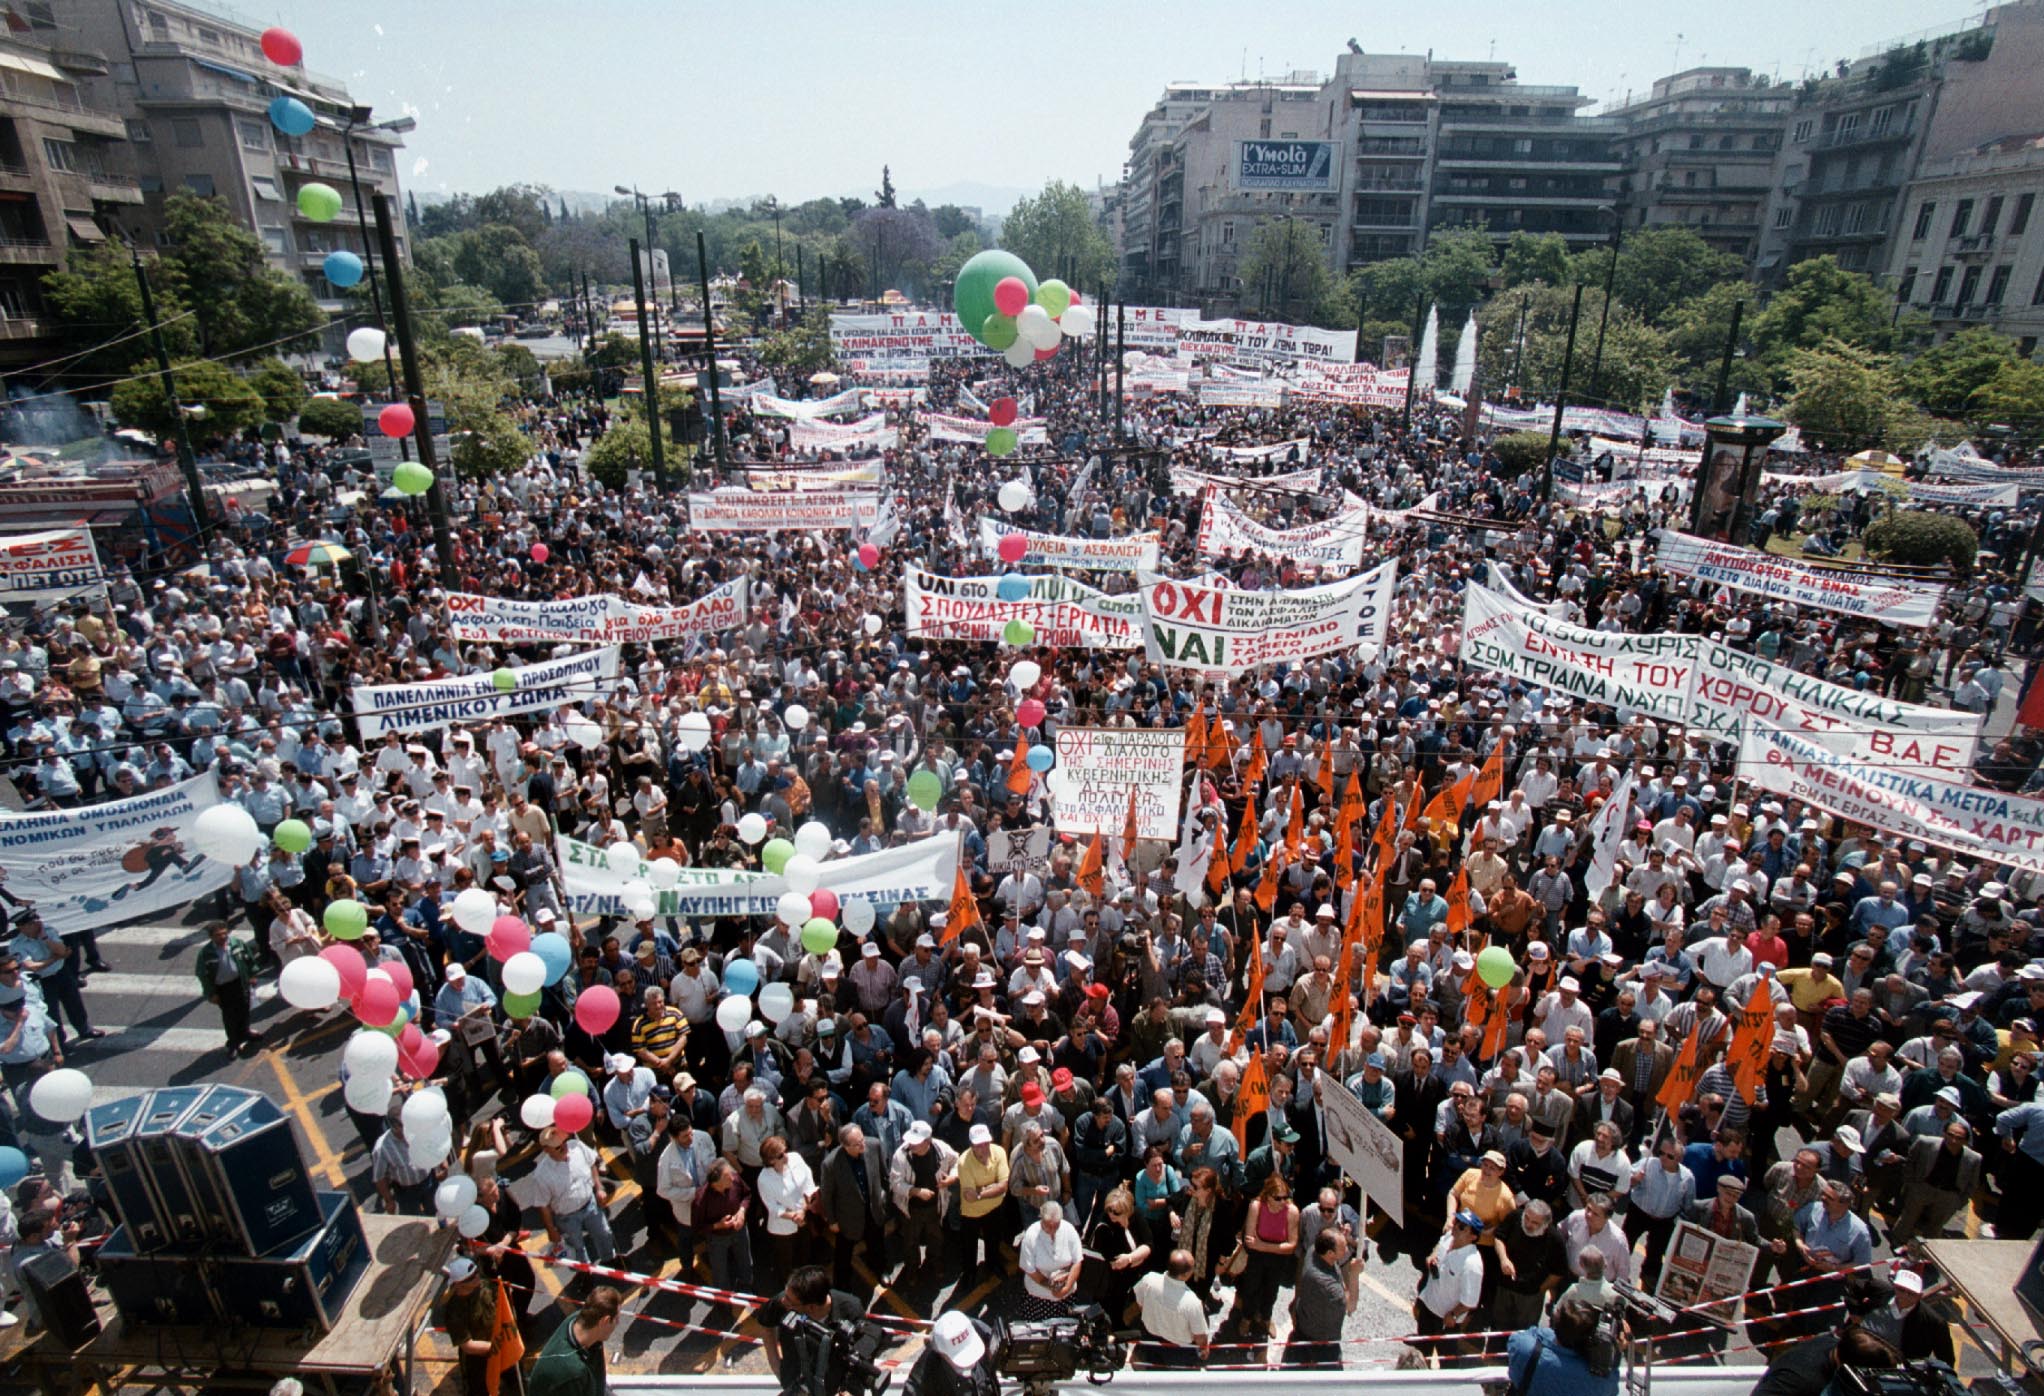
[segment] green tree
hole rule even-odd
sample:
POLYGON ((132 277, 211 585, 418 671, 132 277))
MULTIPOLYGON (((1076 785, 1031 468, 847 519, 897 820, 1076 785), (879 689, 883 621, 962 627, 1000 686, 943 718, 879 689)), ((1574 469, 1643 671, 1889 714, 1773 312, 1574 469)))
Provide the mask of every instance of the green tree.
POLYGON ((460 411, 449 408, 449 449, 455 469, 463 475, 476 478, 513 471, 523 465, 532 455, 532 443, 500 409, 460 411))
MULTIPOLYGON (((266 418, 265 400, 253 385, 227 367, 205 360, 191 360, 174 366, 180 407, 184 409, 187 432, 195 444, 207 447, 259 426, 266 418)), ((159 378, 152 374, 116 385, 111 394, 111 405, 116 421, 165 441, 175 435, 176 409, 165 400, 159 378)))
POLYGON ((297 415, 308 400, 309 391, 298 373, 280 360, 273 358, 258 364, 249 376, 249 382, 262 397, 265 408, 265 422, 282 423, 297 415))
POLYGON ((1522 431, 1505 434, 1494 440, 1492 448, 1506 476, 1517 476, 1545 464, 1549 443, 1548 432, 1522 431))
POLYGON ((975 218, 960 207, 950 204, 943 204, 931 211, 934 224, 939 236, 948 240, 967 233, 978 236, 979 226, 975 218))
MULTIPOLYGON (((1755 291, 1744 283, 1726 282, 1714 286, 1669 311, 1664 326, 1674 363, 1674 385, 1686 391, 1709 412, 1726 340, 1730 335, 1735 307, 1744 302, 1741 340, 1747 339, 1756 320, 1755 291)), ((1751 357, 1735 354, 1727 384, 1727 394, 1771 392, 1774 380, 1766 367, 1751 357)))
MULTIPOLYGON (((1280 320, 1293 323, 1308 319, 1321 308, 1336 284, 1316 224, 1283 217, 1258 223, 1248 242, 1237 271, 1243 289, 1239 298, 1245 310, 1267 311, 1280 320)), ((1353 321, 1352 310, 1342 327, 1353 321)))
POLYGON ((1361 297, 1365 317, 1361 330, 1365 359, 1375 360, 1381 356, 1384 340, 1391 336, 1411 336, 1414 331, 1413 320, 1414 308, 1428 295, 1424 268, 1417 257, 1406 257, 1368 264, 1353 273, 1351 279, 1361 297))
MULTIPOLYGON (((139 289, 127 250, 104 244, 94 248, 73 250, 69 257, 69 270, 43 276, 44 311, 69 362, 65 371, 87 381, 118 378, 153 354, 152 341, 137 330, 144 322, 139 289)), ((174 359, 193 356, 198 350, 196 326, 164 271, 160 256, 145 257, 168 350, 174 359)))
POLYGON ((1507 239, 1501 254, 1501 278, 1506 287, 1516 287, 1532 282, 1561 283, 1568 276, 1569 258, 1567 243, 1559 233, 1549 232, 1538 235, 1518 230, 1507 239))
POLYGON ((1815 347, 1792 350, 1787 374, 1793 389, 1784 413, 1810 439, 1832 449, 1863 449, 1884 444, 1896 397, 1892 365, 1885 357, 1833 337, 1815 347))
POLYGON ((811 374, 830 368, 834 361, 829 335, 828 314, 820 308, 786 328, 766 335, 758 351, 761 361, 772 369, 779 381, 787 382, 805 379, 811 374))
MULTIPOLYGON (((1559 389, 1575 287, 1539 284, 1519 287, 1495 301, 1488 319, 1480 314, 1479 369, 1492 394, 1509 383, 1529 396, 1550 400, 1559 389), (1519 356, 1519 302, 1526 304, 1523 361, 1519 356)), ((1659 400, 1675 364, 1666 335, 1645 323, 1630 307, 1614 302, 1606 330, 1597 394, 1603 401, 1631 409, 1659 400)), ((1602 299, 1601 287, 1584 293, 1570 377, 1570 396, 1580 402, 1589 392, 1596 326, 1602 299)))
POLYGON ((498 344, 489 350, 497 362, 499 369, 523 390, 537 391, 545 372, 536 356, 525 345, 514 341, 498 344))
POLYGON ((540 258, 517 227, 502 223, 488 223, 457 236, 452 266, 459 281, 486 291, 506 306, 528 309, 543 295, 545 283, 540 258))
POLYGON ((1981 325, 1960 331, 1945 342, 1918 353, 1902 370, 1902 385, 1915 401, 1932 414, 1956 417, 1969 415, 1975 392, 1995 379, 2002 367, 2021 358, 2017 341, 1981 325))
POLYGON ((1800 261, 1790 268, 1784 288, 1773 296, 1753 324, 1752 341, 1777 377, 1787 372, 1797 350, 1813 350, 1833 340, 1851 348, 1884 353, 1896 345, 1893 296, 1866 276, 1841 268, 1833 257, 1827 256, 1800 261))
POLYGON ((1962 572, 1970 571, 1978 550, 1978 537, 1971 525, 1956 516, 1917 510, 1902 510, 1889 513, 1868 526, 1862 540, 1867 554, 1882 561, 1925 567, 1947 562, 1962 572))
POLYGON ((315 397, 306 402, 299 413, 298 424, 300 433, 337 440, 360 434, 363 427, 362 409, 356 404, 339 398, 315 397))
POLYGON ((1492 274, 1496 250, 1488 234, 1476 228, 1452 228, 1431 235, 1422 259, 1426 287, 1430 300, 1440 307, 1442 320, 1460 320, 1470 308, 1482 300, 1492 274))
POLYGON ((1648 227, 1633 233, 1622 242, 1613 278, 1613 293, 1617 300, 1637 312, 1649 323, 1663 328, 1672 309, 1720 284, 1740 281, 1744 267, 1739 258, 1713 249, 1687 226, 1648 227))
MULTIPOLYGON (((609 488, 620 489, 627 484, 627 471, 651 472, 652 468, 652 445, 644 413, 634 403, 614 413, 605 432, 593 441, 583 457, 583 464, 592 477, 609 488)), ((678 464, 671 449, 668 459, 671 465, 678 464)))
POLYGON ((589 365, 596 368, 638 368, 641 363, 640 341, 637 337, 612 333, 604 336, 585 357, 589 365))
POLYGON ((202 352, 209 357, 236 359, 312 346, 315 333, 326 321, 305 285, 268 266, 265 246, 256 235, 233 220, 224 203, 180 192, 166 199, 163 210, 164 266, 181 303, 191 308, 202 352))
POLYGON ((2044 366, 2030 360, 2013 360, 2002 364, 1991 379, 1973 391, 1968 406, 1967 416, 1978 423, 2008 425, 2025 441, 2034 442, 2044 435, 2044 366))
POLYGON ((1085 193, 1076 185, 1052 180, 1036 197, 1019 200, 1003 224, 1001 244, 1025 261, 1040 279, 1061 278, 1087 292, 1113 283, 1115 257, 1112 245, 1100 228, 1085 193))

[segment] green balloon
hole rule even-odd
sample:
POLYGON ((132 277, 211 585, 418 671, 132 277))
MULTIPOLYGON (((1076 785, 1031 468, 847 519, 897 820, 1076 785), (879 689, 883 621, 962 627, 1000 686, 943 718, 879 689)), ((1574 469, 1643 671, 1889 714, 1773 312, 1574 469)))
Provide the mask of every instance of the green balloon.
POLYGON ((522 1020, 531 1016, 538 1008, 541 996, 539 990, 528 994, 506 994, 502 1001, 507 1014, 515 1020, 522 1020))
POLYGON ((1018 434, 1011 427, 995 427, 989 431, 985 443, 988 453, 995 457, 1004 457, 1012 453, 1019 444, 1018 434))
POLYGON ((1017 647, 1028 646, 1035 638, 1035 627, 1030 623, 1020 619, 1012 619, 1005 624, 1003 631, 1003 639, 1007 644, 1017 647))
POLYGON ((942 794, 942 780, 933 772, 926 769, 915 772, 907 782, 907 795, 912 804, 919 809, 929 812, 936 810, 942 794))
POLYGON ((341 899, 328 904, 323 914, 323 923, 327 932, 338 940, 356 940, 365 932, 369 918, 369 908, 361 902, 350 899, 341 899))
POLYGON ((577 1094, 586 1096, 592 1094, 589 1079, 579 1070, 570 1069, 556 1078, 550 1089, 551 1096, 557 1100, 572 1094, 577 1094))
POLYGON ((763 845, 761 851, 761 861, 764 868, 768 873, 777 875, 782 872, 787 862, 795 853, 795 847, 791 841, 781 838, 774 838, 763 845))
POLYGON ((1045 280, 1038 288, 1033 301, 1042 308, 1054 319, 1061 317, 1071 302, 1071 290, 1065 283, 1057 279, 1045 280))
POLYGON ((341 195, 331 186, 318 182, 305 184, 297 194, 297 207, 303 216, 314 222, 330 222, 338 216, 343 206, 341 195))
POLYGON ((997 350, 1005 350, 1014 343, 1019 336, 1019 331, 1014 319, 997 311, 983 322, 978 338, 989 347, 997 350))
POLYGON ((1494 990, 1501 988, 1510 983, 1515 973, 1516 966, 1508 950, 1501 946, 1489 946, 1477 956, 1477 972, 1483 983, 1494 990))
POLYGON ((516 687, 517 681, 516 673, 509 668, 501 667, 493 672, 492 678, 493 686, 500 692, 510 692, 516 687))
POLYGON ((1033 297, 1038 285, 1034 274, 1020 258, 1005 250, 989 249, 976 254, 961 267, 954 284, 954 309, 962 326, 978 340, 993 347, 983 336, 988 317, 997 313, 993 289, 1004 277, 1013 276, 1021 280, 1033 297))
POLYGON ((827 918, 815 917, 804 923, 801 934, 801 942, 806 951, 819 956, 827 954, 836 945, 838 934, 837 926, 827 918))
POLYGON ((399 464, 393 472, 393 486, 401 494, 414 497, 427 493, 431 488, 434 478, 432 472, 420 462, 405 461, 399 464))
POLYGON ((297 819, 286 819, 277 825, 272 836, 277 846, 291 853, 302 853, 309 849, 313 842, 312 831, 306 823, 297 819))

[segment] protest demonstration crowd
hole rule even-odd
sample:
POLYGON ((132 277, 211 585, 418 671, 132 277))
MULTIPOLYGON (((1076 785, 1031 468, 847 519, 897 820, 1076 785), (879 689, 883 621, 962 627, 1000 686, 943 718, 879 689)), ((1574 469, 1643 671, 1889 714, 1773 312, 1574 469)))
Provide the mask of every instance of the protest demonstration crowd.
MULTIPOLYGON (((1633 1285, 1681 1310, 1663 1333, 1762 1362, 1802 1336, 1951 1358, 1907 1245, 1951 1230, 2027 1239, 2044 1219, 2040 743, 2014 716, 2037 628, 2015 572, 2035 507, 1958 505, 1987 550, 1969 575, 1837 574, 1690 533, 1689 482, 1671 471, 1566 488, 1503 468, 1475 411, 1285 395, 1249 406, 1116 388, 1084 349, 1026 369, 940 357, 911 391, 851 373, 807 399, 725 390, 726 476, 698 451, 687 489, 603 488, 577 467, 610 415, 593 397, 526 403, 531 463, 506 477, 445 480, 456 567, 443 570, 423 504, 368 490, 336 534, 354 569, 287 563, 356 480, 321 445, 288 444, 264 522, 216 529, 197 570, 152 557, 109 568, 106 601, 50 608, 0 642, 0 721, 25 817, 177 792, 243 809, 263 839, 228 871, 175 830, 141 844, 145 867, 211 927, 191 970, 238 1054, 329 1014, 402 1027, 399 1064, 348 1047, 345 1095, 382 1211, 432 1217, 462 1175, 488 1218, 451 1263, 446 1328, 467 1362, 488 1351, 499 1280, 523 1310, 549 1307, 538 1267, 596 1282, 570 1342, 609 1332, 631 1274, 660 1272, 711 1302, 698 1325, 762 1341, 776 1370, 792 1363, 781 1317, 857 1318, 887 1289, 962 1351, 984 1341, 980 1299, 1023 1321, 1101 1308, 1142 1367, 1499 1362, 1512 1333, 1551 1321, 1572 1363, 1633 1285), (341 994, 256 1031, 255 990, 313 958, 334 965, 341 994), (850 454, 803 445, 829 391, 884 419, 850 454), (407 1145, 408 1101, 429 1083, 445 1095, 455 1147, 442 1162, 407 1145), (1402 1342, 1343 1345, 1351 1316, 1409 1303, 1402 1342), (1012 422, 1021 447, 999 458, 955 422, 1012 422), (1410 1261, 1401 1292, 1364 1279, 1370 1256, 1410 1261)), ((118 955, 122 897, 52 910, 0 879, 0 1051, 12 1131, 56 1196, 74 1187, 79 1135, 27 1106, 37 1076, 92 1051, 92 974, 118 955)), ((1877 511, 1828 490, 1821 520, 1796 515, 1842 452, 1773 456, 1754 517, 1843 546, 1877 511)), ((51 1243, 48 1209, 14 1209, 15 1246, 51 1243)))

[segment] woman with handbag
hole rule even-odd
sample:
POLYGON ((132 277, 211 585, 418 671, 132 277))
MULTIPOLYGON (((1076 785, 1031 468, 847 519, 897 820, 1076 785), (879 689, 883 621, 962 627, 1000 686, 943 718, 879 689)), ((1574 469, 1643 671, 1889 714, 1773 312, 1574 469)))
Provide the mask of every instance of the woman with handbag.
POLYGON ((1268 1335, 1279 1289, 1296 1274, 1300 1216, 1288 1183, 1275 1173, 1266 1179, 1256 1199, 1250 1203, 1241 1238, 1247 1253, 1247 1266, 1237 1284, 1234 1315, 1245 1339, 1268 1335))
MULTIPOLYGON (((1216 1221, 1223 1202, 1218 1172, 1210 1167, 1199 1167, 1191 1173, 1186 1207, 1176 1236, 1176 1246, 1191 1253, 1194 1261, 1193 1274, 1187 1284, 1200 1298, 1210 1314, 1220 1308, 1213 1292, 1214 1280, 1224 1261, 1233 1262, 1235 1255, 1225 1248, 1225 1232, 1216 1232, 1216 1221)), ((1241 1255, 1246 1266, 1246 1249, 1237 1241, 1233 1251, 1241 1255)), ((1239 1267, 1228 1272, 1230 1279, 1241 1272, 1239 1267)), ((1152 1236, 1153 1248, 1161 1239, 1152 1236)))

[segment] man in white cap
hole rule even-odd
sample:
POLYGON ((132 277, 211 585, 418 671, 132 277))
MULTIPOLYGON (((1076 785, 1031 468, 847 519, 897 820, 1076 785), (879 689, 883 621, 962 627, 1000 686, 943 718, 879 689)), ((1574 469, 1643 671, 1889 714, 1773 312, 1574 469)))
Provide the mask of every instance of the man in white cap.
POLYGON ((982 1321, 954 1308, 941 1314, 931 1328, 928 1342, 908 1377, 904 1390, 911 1396, 998 1396, 999 1378, 992 1354, 994 1334, 982 1321))
POLYGON ((615 1053, 607 1059, 608 1077, 602 1089, 602 1099, 607 1119, 613 1130, 635 1144, 643 1144, 648 1136, 644 1123, 653 1089, 658 1080, 650 1068, 640 1065, 627 1053, 615 1053))
POLYGON ((1915 1271, 1904 1269, 1896 1272, 1892 1280, 1892 1296, 1887 1304, 1862 1318, 1859 1325, 1899 1349, 1907 1362, 1936 1359, 1952 1365, 1956 1359, 1949 1323, 1922 1306, 1923 1277, 1915 1271))
POLYGON ((487 1396, 490 1359, 496 1346, 497 1286, 485 1283, 476 1263, 466 1256, 456 1255, 442 1267, 448 1283, 443 1299, 441 1323, 457 1352, 465 1396, 487 1396))
POLYGON ((944 1218, 950 1204, 951 1188, 956 1177, 958 1156, 950 1146, 934 1138, 934 1131, 928 1120, 918 1119, 909 1126, 888 1164, 888 1190, 893 1203, 903 1218, 898 1248, 902 1267, 896 1284, 909 1287, 927 1278, 929 1266, 942 1266, 944 1242, 944 1218))

